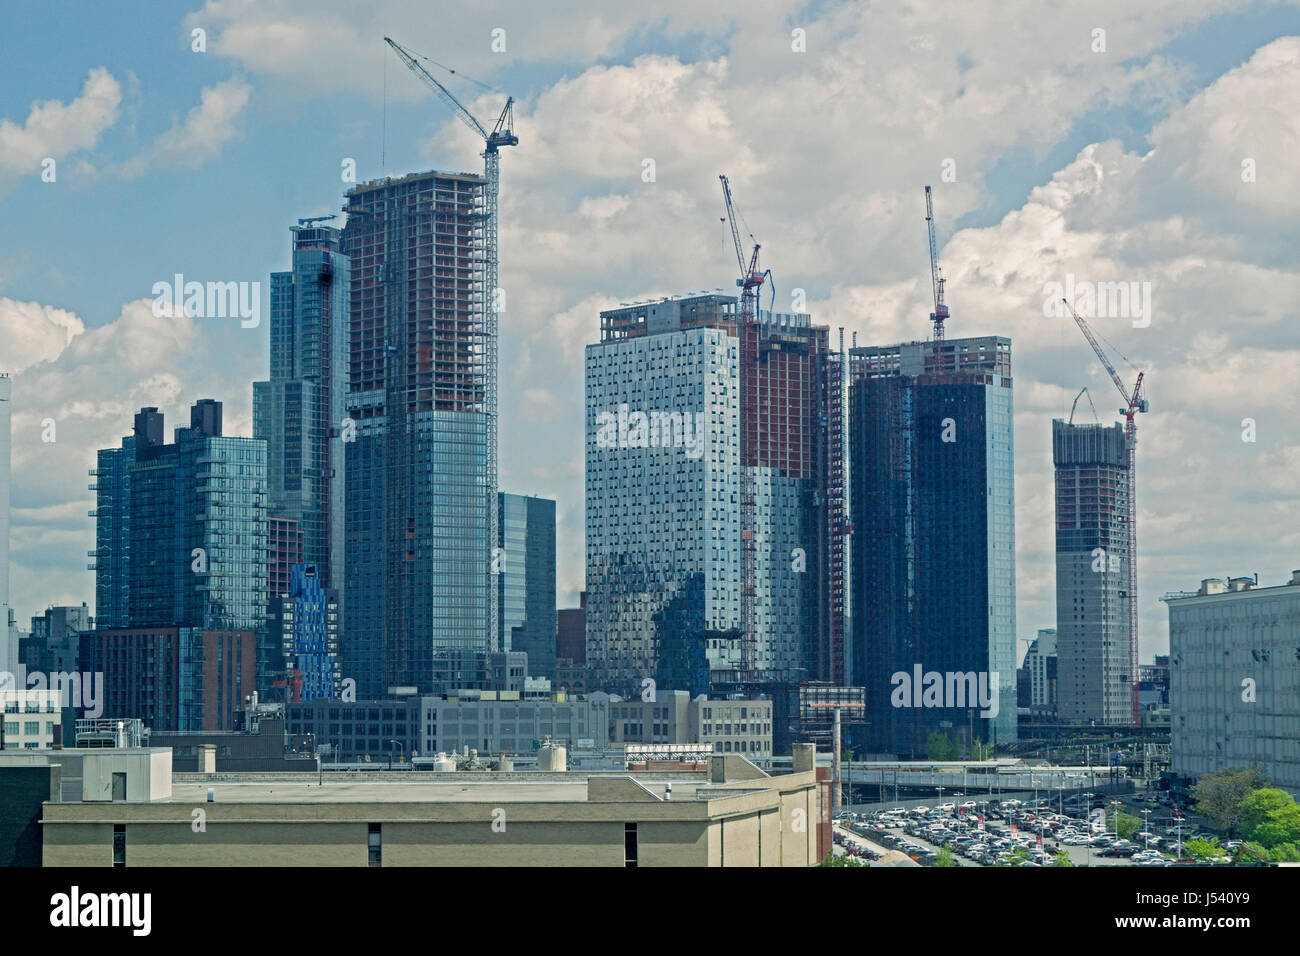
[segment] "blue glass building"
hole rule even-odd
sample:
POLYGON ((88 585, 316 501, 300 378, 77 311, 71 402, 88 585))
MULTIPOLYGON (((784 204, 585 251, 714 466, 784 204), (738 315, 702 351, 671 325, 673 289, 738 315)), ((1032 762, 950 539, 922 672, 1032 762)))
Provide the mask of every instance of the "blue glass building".
POLYGON ((348 192, 342 248, 351 262, 348 412, 355 438, 346 442, 346 506, 344 609, 348 621, 342 647, 344 679, 355 678, 358 699, 380 699, 393 687, 413 687, 425 694, 483 685, 487 654, 494 650, 499 625, 490 556, 497 546, 495 460, 488 447, 496 411, 490 368, 496 345, 488 339, 485 290, 484 177, 470 174, 427 172, 363 183, 348 192))
POLYGON ((95 618, 98 628, 179 626, 203 629, 263 632, 266 613, 266 444, 256 439, 222 436, 222 404, 205 398, 192 406, 190 427, 176 428, 174 443, 163 442, 163 415, 155 408, 143 408, 135 417, 134 434, 123 439, 120 449, 100 451, 98 461, 96 594, 104 597, 107 615, 95 618))
POLYGON ((936 361, 932 342, 852 349, 849 423, 852 611, 851 683, 866 686, 867 748, 874 752, 924 757, 928 736, 936 730, 956 738, 1003 744, 1016 740, 1015 591, 1014 493, 1010 340, 999 337, 946 340, 941 366, 936 361), (982 675, 989 693, 997 676, 996 707, 972 706, 965 681, 950 681, 947 675, 982 675), (918 668, 927 684, 931 674, 943 677, 942 693, 923 699, 921 686, 912 687, 918 668))
POLYGON ((283 656, 281 664, 286 688, 285 701, 302 701, 338 699, 341 679, 338 657, 339 616, 335 592, 325 588, 317 567, 309 564, 292 564, 290 568, 290 589, 288 594, 272 598, 270 631, 279 635, 283 656))
POLYGON ((501 651, 522 651, 528 655, 528 675, 556 679, 556 501, 548 499, 499 492, 497 576, 499 632, 498 645, 501 651))
POLYGON ((710 297, 678 300, 602 313, 602 341, 586 349, 586 478, 587 658, 594 688, 639 696, 647 678, 663 688, 707 693, 711 671, 737 669, 741 650, 741 552, 739 498, 741 488, 739 356, 738 340, 724 328, 701 326, 735 318, 735 297, 710 297))
POLYGON ((785 699, 798 682, 831 670, 832 647, 839 641, 834 622, 842 612, 829 575, 823 574, 834 518, 826 504, 831 483, 825 434, 829 408, 823 385, 828 361, 827 331, 805 315, 760 311, 750 331, 752 348, 740 348, 738 300, 733 296, 700 293, 602 311, 600 343, 586 347, 587 654, 593 685, 612 692, 640 694, 647 677, 662 689, 714 692, 757 691, 785 699), (752 507, 752 528, 741 527, 747 496, 752 507), (746 549, 752 558, 750 580, 745 567, 746 549))
MULTIPOLYGON (((271 274, 270 379, 253 383, 254 436, 267 442, 268 513, 295 520, 302 533, 302 562, 314 566, 324 588, 341 584, 344 547, 344 477, 343 420, 346 416, 350 263, 339 251, 341 230, 321 225, 292 226, 292 271, 271 274)), ((278 569, 272 580, 287 580, 287 569, 278 569)))

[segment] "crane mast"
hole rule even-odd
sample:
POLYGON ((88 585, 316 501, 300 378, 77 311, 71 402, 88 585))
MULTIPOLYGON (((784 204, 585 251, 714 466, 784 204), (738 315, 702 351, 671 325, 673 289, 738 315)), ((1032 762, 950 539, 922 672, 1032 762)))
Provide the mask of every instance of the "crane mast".
POLYGON ((738 327, 740 376, 741 380, 739 413, 741 440, 741 553, 742 577, 741 598, 743 650, 743 679, 753 680, 756 672, 757 643, 755 617, 756 559, 755 525, 756 521, 754 469, 757 465, 758 411, 757 392, 758 306, 759 291, 766 275, 759 268, 760 245, 755 241, 747 266, 745 253, 727 176, 720 175, 727 217, 730 227, 740 273, 736 283, 741 290, 741 312, 738 327))
POLYGON ((949 315, 948 308, 944 300, 944 279, 938 259, 936 235, 935 233, 931 186, 925 185, 927 231, 928 235, 934 309, 930 316, 933 326, 935 364, 941 372, 943 363, 944 324, 949 315))
POLYGON ((1139 371, 1131 394, 1085 321, 1067 300, 1062 298, 1077 324, 1114 383, 1125 403, 1119 411, 1126 419, 1125 431, 1126 439, 1128 502, 1127 528, 1128 614, 1131 711, 1131 719, 1135 725, 1140 718, 1138 674, 1139 662, 1138 635, 1136 493, 1135 469, 1137 436, 1135 414, 1148 412, 1148 401, 1140 395, 1145 372, 1139 371))
MULTIPOLYGON (((497 301, 499 286, 498 229, 499 163, 501 147, 518 145, 519 141, 513 130, 513 96, 508 98, 491 132, 441 83, 420 64, 414 54, 386 36, 385 41, 407 67, 447 105, 460 120, 483 139, 486 184, 484 217, 485 265, 481 304, 484 374, 484 404, 486 431, 486 512, 487 534, 485 565, 491 575, 492 554, 497 542, 498 409, 498 336, 497 301)), ((497 589, 490 575, 487 584, 486 635, 488 646, 494 649, 497 620, 497 589)))

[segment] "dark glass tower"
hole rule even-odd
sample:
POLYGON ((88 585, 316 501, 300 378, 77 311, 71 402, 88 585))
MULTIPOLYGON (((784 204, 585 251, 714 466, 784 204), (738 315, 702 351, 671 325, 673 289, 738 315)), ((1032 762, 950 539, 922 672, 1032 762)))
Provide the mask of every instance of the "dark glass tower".
POLYGON ((97 595, 106 598, 107 615, 97 617, 97 628, 185 627, 263 633, 267 607, 266 580, 266 452, 262 440, 222 436, 221 404, 206 398, 192 406, 190 427, 176 429, 173 444, 163 444, 163 417, 157 408, 144 408, 135 417, 134 434, 123 439, 121 448, 99 452, 99 479, 108 479, 97 491, 97 595))
POLYGON ((503 493, 499 493, 498 533, 500 550, 495 563, 497 574, 499 632, 498 645, 502 651, 521 651, 528 654, 528 675, 556 679, 556 504, 554 500, 503 493))
POLYGON ((1012 387, 1009 339, 992 337, 948 340, 944 371, 936 371, 931 342, 852 349, 849 428, 852 537, 852 628, 853 680, 866 686, 867 745, 875 752, 924 756, 928 736, 937 729, 953 737, 1005 744, 1016 737, 1014 492, 1012 462, 1012 387), (948 674, 984 676, 986 689, 997 675, 996 714, 984 719, 963 691, 959 707, 948 674), (914 677, 920 674, 942 674, 944 694, 925 703, 914 677), (900 673, 913 693, 900 705, 900 673))
POLYGON ((356 679, 358 699, 376 699, 397 685, 429 693, 481 685, 497 637, 496 586, 490 560, 496 541, 497 492, 487 450, 496 409, 489 381, 489 331, 485 307, 485 178, 473 174, 426 172, 360 184, 348 193, 342 248, 351 261, 348 413, 355 426, 355 440, 345 442, 347 459, 344 677, 356 679))
POLYGON ((277 543, 301 535, 300 554, 279 545, 273 551, 270 579, 285 593, 292 559, 315 566, 322 588, 338 587, 343 563, 344 465, 342 434, 347 384, 349 260, 339 252, 340 230, 320 225, 292 226, 292 271, 271 274, 270 379, 254 383, 254 436, 267 442, 268 508, 279 529, 297 526, 290 534, 276 534, 277 543))

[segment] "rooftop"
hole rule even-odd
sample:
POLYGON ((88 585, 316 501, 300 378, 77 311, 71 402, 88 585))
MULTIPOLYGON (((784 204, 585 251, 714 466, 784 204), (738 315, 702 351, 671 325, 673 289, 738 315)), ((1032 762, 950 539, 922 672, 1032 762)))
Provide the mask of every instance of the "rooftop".
MULTIPOLYGON (((492 803, 496 804, 517 803, 582 802, 588 801, 588 774, 574 774, 572 780, 548 779, 534 782, 515 779, 493 780, 465 780, 457 773, 456 779, 404 782, 359 780, 355 781, 326 780, 318 785, 314 775, 307 774, 308 780, 260 782, 249 780, 231 782, 173 783, 171 803, 204 804, 208 788, 214 789, 216 803, 492 803)), ((696 790, 708 786, 705 776, 701 773, 691 780, 683 776, 672 781, 672 800, 694 800, 696 790)), ((665 781, 638 779, 649 789, 661 795, 665 781)))

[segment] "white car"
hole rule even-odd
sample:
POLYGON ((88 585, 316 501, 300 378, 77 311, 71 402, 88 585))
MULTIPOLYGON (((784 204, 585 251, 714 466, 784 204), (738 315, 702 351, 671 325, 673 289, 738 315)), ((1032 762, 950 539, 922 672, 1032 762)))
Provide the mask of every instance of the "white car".
POLYGON ((974 809, 977 805, 975 801, 967 801, 961 804, 961 809, 974 809))
POLYGON ((937 809, 941 811, 951 811, 955 809, 955 804, 950 802, 939 805, 937 809))

